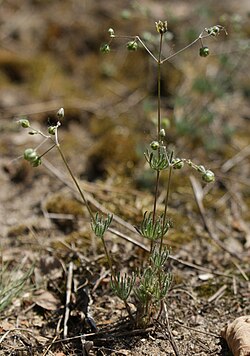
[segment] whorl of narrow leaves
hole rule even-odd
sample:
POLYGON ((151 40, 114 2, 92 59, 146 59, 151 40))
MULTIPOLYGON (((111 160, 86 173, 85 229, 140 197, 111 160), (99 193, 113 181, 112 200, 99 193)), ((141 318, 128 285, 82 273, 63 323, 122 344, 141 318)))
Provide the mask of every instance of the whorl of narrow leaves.
POLYGON ((159 216, 154 221, 153 217, 152 212, 148 213, 147 210, 144 214, 143 219, 140 226, 136 230, 144 237, 150 240, 155 241, 166 234, 171 226, 171 222, 168 220, 164 221, 163 216, 159 216))
POLYGON ((103 237, 105 233, 108 229, 112 221, 114 215, 108 214, 107 218, 105 218, 97 213, 96 213, 95 217, 92 221, 91 223, 91 227, 93 231, 97 237, 103 238, 103 237))
POLYGON ((131 276, 129 276, 125 273, 124 277, 123 275, 122 277, 120 273, 118 273, 115 280, 112 276, 111 279, 111 288, 113 291, 121 300, 126 301, 129 297, 131 293, 135 283, 136 277, 135 273, 132 273, 131 276))

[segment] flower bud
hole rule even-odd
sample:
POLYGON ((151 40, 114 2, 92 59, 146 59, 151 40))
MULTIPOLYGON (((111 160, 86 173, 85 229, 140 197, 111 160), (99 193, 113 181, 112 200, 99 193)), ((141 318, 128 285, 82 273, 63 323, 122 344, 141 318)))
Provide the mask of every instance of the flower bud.
POLYGON ((127 49, 130 51, 136 51, 138 49, 138 45, 136 41, 131 41, 127 43, 127 49))
POLYGON ((64 117, 64 108, 60 108, 57 113, 57 115, 58 119, 63 119, 64 117))
POLYGON ((209 183, 214 182, 215 178, 215 177, 214 173, 210 170, 206 170, 204 174, 202 176, 203 181, 206 181, 204 182, 209 183))
POLYGON ((216 36, 218 35, 220 31, 220 27, 218 26, 214 26, 212 27, 208 29, 207 28, 207 33, 212 36, 216 36))
POLYGON ((207 57, 209 55, 209 51, 210 52, 208 47, 201 47, 199 53, 200 56, 203 57, 207 57))
POLYGON ((110 36, 111 37, 115 37, 115 34, 113 29, 111 27, 110 29, 109 27, 108 32, 110 36))
POLYGON ((157 21, 159 22, 155 22, 157 32, 161 34, 163 34, 167 32, 167 21, 157 21))
POLYGON ((151 149, 153 150, 157 150, 159 147, 160 146, 158 141, 152 141, 150 145, 151 149))
POLYGON ((163 138, 166 136, 165 129, 162 128, 160 131, 160 137, 163 138))
POLYGON ((199 165, 197 168, 197 170, 200 174, 201 173, 205 174, 206 172, 206 170, 204 166, 203 165, 199 165))
POLYGON ((25 118, 18 120, 18 123, 24 128, 29 128, 30 127, 30 123, 28 119, 23 119, 25 118))
POLYGON ((109 44, 103 44, 100 48, 100 52, 103 53, 107 54, 108 53, 110 52, 110 48, 109 44))

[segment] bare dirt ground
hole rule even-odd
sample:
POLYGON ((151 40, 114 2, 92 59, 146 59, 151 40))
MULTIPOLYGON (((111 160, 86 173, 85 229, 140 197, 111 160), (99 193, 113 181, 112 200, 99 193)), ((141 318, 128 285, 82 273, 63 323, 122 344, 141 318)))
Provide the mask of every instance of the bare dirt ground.
MULTIPOLYGON (((247 2, 221 4, 217 2, 153 1, 26 1, 21 6, 19 1, 2 0, 0 15, 0 218, 1 230, 0 355, 219 355, 231 355, 220 334, 225 325, 239 316, 250 314, 250 260, 249 103, 250 88, 249 67, 249 10, 247 2), (154 178, 146 166, 143 154, 145 148, 155 137, 156 95, 156 71, 152 62, 142 49, 128 54, 124 40, 114 41, 110 55, 99 54, 99 46, 108 40, 107 29, 111 27, 121 34, 141 35, 150 38, 148 32, 155 32, 154 21, 168 19, 169 36, 164 52, 171 53, 188 44, 206 27, 220 23, 227 28, 228 33, 207 42, 211 55, 206 58, 199 57, 199 46, 193 47, 166 65, 163 71, 163 116, 169 119, 167 141, 177 154, 207 166, 215 172, 216 183, 200 186, 197 174, 186 169, 174 175, 171 188, 169 214, 174 223, 165 243, 172 249, 168 267, 174 276, 167 302, 170 329, 158 322, 147 330, 131 330, 123 304, 111 292, 109 282, 110 272, 101 244, 93 237, 87 212, 56 152, 51 150, 38 168, 33 168, 21 158, 25 148, 38 146, 42 139, 29 135, 15 123, 20 117, 27 116, 35 128, 46 131, 49 122, 55 122, 57 109, 64 106, 65 114, 59 133, 61 145, 67 158, 94 210, 111 211, 116 217, 111 227, 134 241, 108 233, 107 239, 117 270, 125 272, 139 266, 147 252, 138 244, 147 245, 134 230, 146 210, 150 210, 153 202, 154 178), (69 310, 66 333, 65 310, 69 310), (179 351, 174 351, 172 343, 173 338, 179 351), (71 299, 67 300, 70 285, 71 299)), ((163 209, 164 196, 160 194, 158 200, 163 209)), ((150 44, 154 50, 154 38, 150 44)))

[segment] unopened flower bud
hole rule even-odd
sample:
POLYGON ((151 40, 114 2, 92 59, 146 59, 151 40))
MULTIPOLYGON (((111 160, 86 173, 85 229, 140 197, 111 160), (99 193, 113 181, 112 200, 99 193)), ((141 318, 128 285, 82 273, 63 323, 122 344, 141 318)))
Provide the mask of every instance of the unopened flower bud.
POLYGON ((100 48, 100 52, 103 53, 108 54, 106 53, 110 53, 110 48, 109 44, 103 44, 100 48))
POLYGON ((152 141, 150 145, 151 149, 153 150, 157 150, 159 147, 160 146, 158 141, 152 141))
POLYGON ((204 173, 205 175, 206 170, 204 166, 203 165, 199 165, 197 168, 197 171, 201 173, 204 173))
POLYGON ((108 32, 110 36, 111 37, 115 37, 115 34, 113 29, 111 27, 110 29, 109 27, 108 32))
POLYGON ((212 36, 214 36, 218 35, 220 31, 220 27, 218 26, 214 26, 212 27, 208 29, 207 28, 207 33, 212 36))
POLYGON ((165 129, 162 128, 160 131, 160 137, 163 138, 166 136, 165 129))
POLYGON ((206 170, 206 171, 202 176, 203 181, 207 182, 205 183, 210 183, 214 181, 215 180, 215 176, 213 172, 210 170, 206 170))
POLYGON ((208 47, 201 47, 199 53, 200 56, 203 57, 207 57, 208 56, 210 52, 208 47))
POLYGON ((60 108, 57 113, 57 116, 59 119, 63 119, 64 117, 64 108, 60 108))
POLYGON ((157 32, 160 32, 158 33, 163 34, 167 32, 167 21, 157 21, 159 22, 155 22, 157 32))

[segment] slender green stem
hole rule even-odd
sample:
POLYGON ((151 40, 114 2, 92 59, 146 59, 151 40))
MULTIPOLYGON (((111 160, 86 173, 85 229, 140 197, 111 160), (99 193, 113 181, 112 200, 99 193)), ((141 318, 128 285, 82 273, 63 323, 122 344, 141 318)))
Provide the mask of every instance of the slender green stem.
POLYGON ((56 145, 56 144, 55 142, 52 146, 39 156, 41 158, 54 148, 56 145))
MULTIPOLYGON (((160 34, 159 54, 158 57, 157 64, 158 62, 157 71, 157 133, 158 141, 159 143, 161 139, 160 135, 161 125, 161 58, 162 50, 163 34, 160 34)), ((156 218, 157 202, 158 193, 159 189, 160 172, 161 171, 157 170, 156 177, 155 188, 154 201, 153 210, 153 214, 152 218, 154 223, 156 218)), ((151 245, 150 249, 151 253, 153 249, 153 241, 151 241, 151 245)), ((160 149, 158 149, 158 157, 160 154, 160 149)))
MULTIPOLYGON (((154 225, 156 217, 157 201, 158 193, 159 189, 159 185, 160 171, 157 171, 156 175, 155 192, 154 197, 153 214, 152 216, 153 222, 154 225)), ((151 245, 150 252, 151 253, 153 249, 153 241, 151 241, 151 245)))
POLYGON ((158 313, 156 317, 156 321, 158 321, 161 316, 162 313, 164 308, 164 301, 163 298, 160 302, 160 307, 158 313))
MULTIPOLYGON (((160 34, 159 54, 157 64, 158 62, 157 73, 157 119, 158 117, 157 124, 157 133, 158 141, 159 143, 161 139, 160 135, 161 125, 161 58, 162 50, 163 34, 160 34)), ((153 218, 153 223, 155 222, 157 206, 157 200, 159 188, 160 171, 158 169, 156 176, 155 191, 154 200, 153 213, 152 220, 153 218)), ((151 251, 152 253, 153 245, 153 240, 151 243, 151 251)), ((158 149, 158 156, 160 153, 160 149, 158 149)))
POLYGON ((159 61, 157 59, 153 54, 145 44, 140 38, 139 36, 136 36, 136 38, 141 44, 151 57, 157 62, 159 61))
MULTIPOLYGON (((116 285, 118 286, 119 284, 117 277, 115 273, 111 258, 105 242, 104 237, 101 238, 102 241, 105 253, 111 273, 111 274, 114 279, 116 285)), ((128 313, 129 317, 132 322, 134 322, 134 318, 132 314, 131 309, 127 301, 125 300, 123 300, 125 307, 128 313)))
MULTIPOLYGON (((42 147, 44 143, 48 141, 49 138, 50 140, 50 137, 46 137, 39 145, 35 147, 35 151, 39 149, 41 147, 42 147)), ((43 135, 42 137, 44 137, 43 135)), ((39 135, 39 132, 38 133, 39 135)))
MULTIPOLYGON (((170 186, 172 174, 172 166, 170 163, 169 171, 168 182, 166 196, 165 201, 165 205, 163 218, 162 227, 162 231, 164 231, 164 228, 166 221, 168 206, 169 197, 170 191, 170 186)), ((161 237, 160 247, 159 249, 160 253, 161 253, 163 245, 163 233, 161 237)), ((170 158, 170 162, 172 161, 173 151, 170 158)))
POLYGON ((111 271, 111 274, 114 279, 116 284, 118 285, 118 281, 114 270, 110 255, 107 248, 104 238, 104 237, 101 238, 105 252, 105 254, 107 258, 108 264, 111 271))
POLYGON ((94 215, 88 203, 88 202, 85 197, 82 190, 79 185, 79 184, 74 175, 71 169, 68 164, 66 159, 61 149, 59 144, 56 144, 56 146, 59 152, 64 164, 68 171, 79 193, 83 201, 86 206, 92 220, 94 221, 94 215))
POLYGON ((161 63, 162 64, 167 61, 178 55, 182 52, 186 50, 192 46, 197 42, 203 39, 204 38, 206 38, 211 36, 210 34, 204 35, 203 36, 203 31, 199 36, 198 38, 197 38, 192 42, 183 48, 169 56, 162 60, 161 63))
POLYGON ((157 102, 158 122, 157 132, 158 136, 158 141, 160 141, 161 120, 161 62, 162 46, 163 38, 163 34, 161 34, 160 37, 159 55, 158 60, 157 79, 157 98, 158 98, 157 102))
MULTIPOLYGON (((65 157, 63 152, 60 147, 60 145, 58 141, 58 137, 56 135, 56 144, 55 144, 59 152, 64 164, 70 175, 82 199, 87 208, 91 218, 94 222, 94 215, 88 203, 87 199, 86 199, 82 190, 79 185, 79 184, 72 171, 65 157)), ((104 237, 101 238, 102 241, 106 257, 107 257, 108 264, 111 271, 111 274, 114 279, 115 282, 118 286, 118 282, 113 266, 112 261, 105 242, 104 237)), ((131 319, 133 320, 133 317, 130 309, 128 304, 127 306, 125 302, 125 305, 131 319)))

